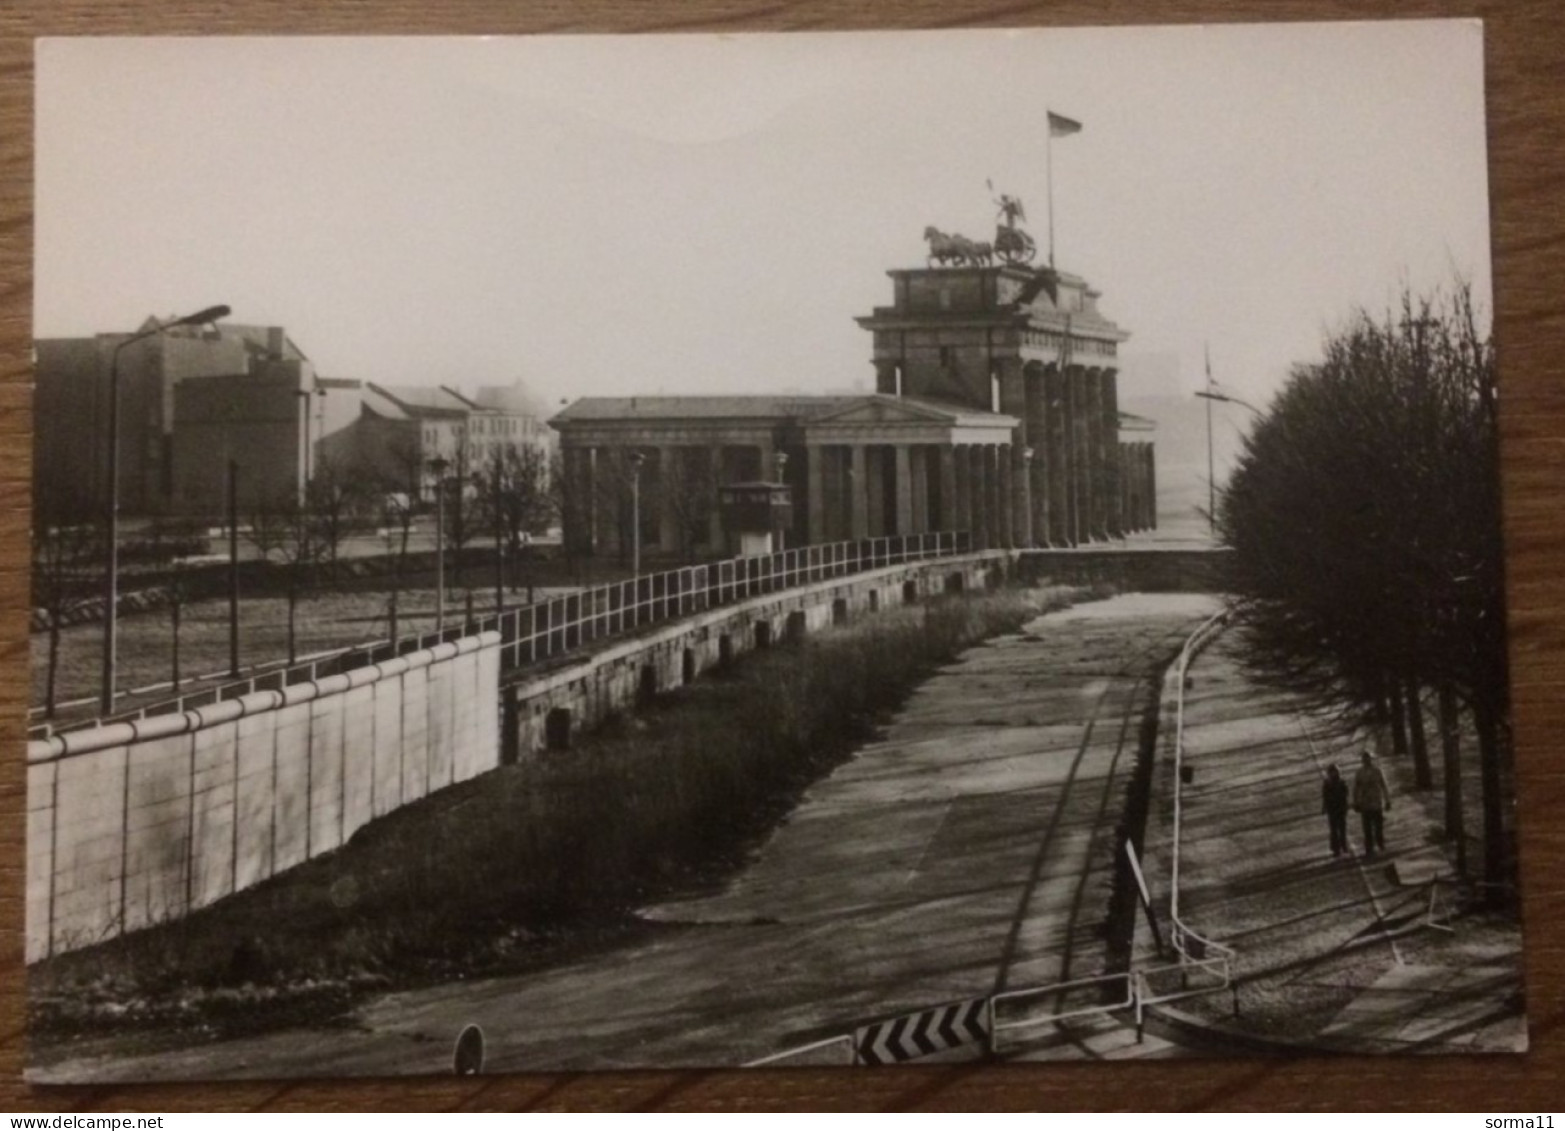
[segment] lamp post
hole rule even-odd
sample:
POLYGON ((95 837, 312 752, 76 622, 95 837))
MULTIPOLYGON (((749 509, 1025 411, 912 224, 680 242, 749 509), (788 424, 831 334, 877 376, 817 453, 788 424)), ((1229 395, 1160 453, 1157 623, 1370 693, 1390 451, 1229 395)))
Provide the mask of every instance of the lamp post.
MULTIPOLYGON (((775 474, 775 482, 780 485, 786 485, 786 468, 788 461, 788 453, 779 451, 774 454, 775 474)), ((775 540, 774 551, 786 550, 787 532, 780 523, 775 525, 775 540)))
POLYGON ((633 451, 629 457, 631 473, 632 503, 632 555, 633 577, 639 577, 641 552, 640 525, 640 477, 645 458, 644 454, 639 451, 633 451))
POLYGON ((1215 474, 1211 406, 1213 402, 1236 404, 1247 409, 1259 417, 1265 415, 1261 410, 1243 399, 1219 392, 1210 383, 1206 390, 1198 390, 1194 395, 1207 401, 1206 413, 1208 452, 1209 508, 1209 532, 1215 536, 1215 474))
POLYGON ((437 456, 429 461, 429 467, 435 476, 435 489, 437 508, 437 523, 436 538, 437 544, 436 563, 437 567, 436 632, 443 631, 444 623, 445 584, 444 577, 445 542, 444 537, 444 481, 444 473, 451 464, 443 457, 437 456))
POLYGON ((1025 496, 1027 502, 1028 544, 1032 546, 1039 546, 1040 539, 1039 532, 1031 527, 1033 520, 1033 513, 1031 509, 1031 467, 1036 454, 1034 448, 1030 446, 1024 446, 1021 451, 1022 461, 1022 482, 1026 489, 1025 496))
POLYGON ((104 589, 104 636, 100 709, 102 715, 112 714, 116 688, 117 606, 118 586, 117 567, 119 461, 119 384, 118 365, 121 352, 129 345, 176 327, 209 323, 228 315, 231 307, 219 304, 127 336, 116 345, 111 355, 107 447, 108 469, 106 483, 105 516, 107 555, 104 589))

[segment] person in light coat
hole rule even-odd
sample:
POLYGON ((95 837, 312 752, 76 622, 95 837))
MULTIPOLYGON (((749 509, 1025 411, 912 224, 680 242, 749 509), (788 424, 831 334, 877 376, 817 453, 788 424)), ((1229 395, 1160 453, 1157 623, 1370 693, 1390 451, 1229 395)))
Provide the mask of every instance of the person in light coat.
POLYGON ((1366 747, 1363 752, 1360 766, 1354 777, 1352 792, 1352 806, 1361 816, 1366 857, 1378 850, 1384 851, 1384 815, 1391 809, 1391 800, 1386 780, 1370 749, 1366 747))

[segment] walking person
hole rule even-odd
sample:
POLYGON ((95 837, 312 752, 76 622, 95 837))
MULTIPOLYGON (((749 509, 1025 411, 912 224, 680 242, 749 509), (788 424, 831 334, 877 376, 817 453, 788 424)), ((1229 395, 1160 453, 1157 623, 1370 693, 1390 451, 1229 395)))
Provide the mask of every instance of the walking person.
POLYGON ((1352 807, 1359 812, 1362 822, 1366 856, 1370 856, 1377 850, 1384 851, 1384 814, 1390 810, 1390 796, 1386 780, 1370 749, 1366 747, 1363 752, 1360 766, 1355 776, 1352 791, 1352 807))
POLYGON ((1350 793, 1348 783, 1341 777, 1337 764, 1331 764, 1327 768, 1322 788, 1322 810, 1328 818, 1330 845, 1333 856, 1337 857, 1348 850, 1347 830, 1347 815, 1349 807, 1350 793))

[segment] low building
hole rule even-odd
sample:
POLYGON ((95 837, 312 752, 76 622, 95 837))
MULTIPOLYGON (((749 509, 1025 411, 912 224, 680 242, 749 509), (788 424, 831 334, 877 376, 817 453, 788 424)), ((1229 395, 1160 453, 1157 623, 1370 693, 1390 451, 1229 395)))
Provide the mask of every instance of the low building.
POLYGON ((766 479, 788 483, 794 500, 791 545, 943 530, 968 530, 982 546, 1069 546, 1125 536, 1156 525, 1152 422, 1118 412, 1115 350, 1129 335, 1097 310, 1098 294, 1076 275, 1010 264, 892 271, 894 303, 857 320, 873 335, 877 393, 861 396, 583 398, 551 419, 563 447, 566 545, 575 554, 624 554, 635 535, 646 550, 682 555, 735 553, 715 502, 722 484, 766 479))

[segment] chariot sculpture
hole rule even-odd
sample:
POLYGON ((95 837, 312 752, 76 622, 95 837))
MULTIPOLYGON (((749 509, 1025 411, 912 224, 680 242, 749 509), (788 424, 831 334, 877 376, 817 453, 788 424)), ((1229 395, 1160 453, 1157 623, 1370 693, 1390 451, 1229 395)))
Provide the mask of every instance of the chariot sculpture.
POLYGON ((926 227, 922 236, 929 244, 927 260, 929 267, 989 266, 997 259, 1009 265, 1026 265, 1036 256, 1036 246, 1032 237, 1017 224, 1026 218, 1021 199, 1002 193, 996 201, 999 211, 994 242, 976 241, 959 234, 948 234, 932 225, 926 227))

